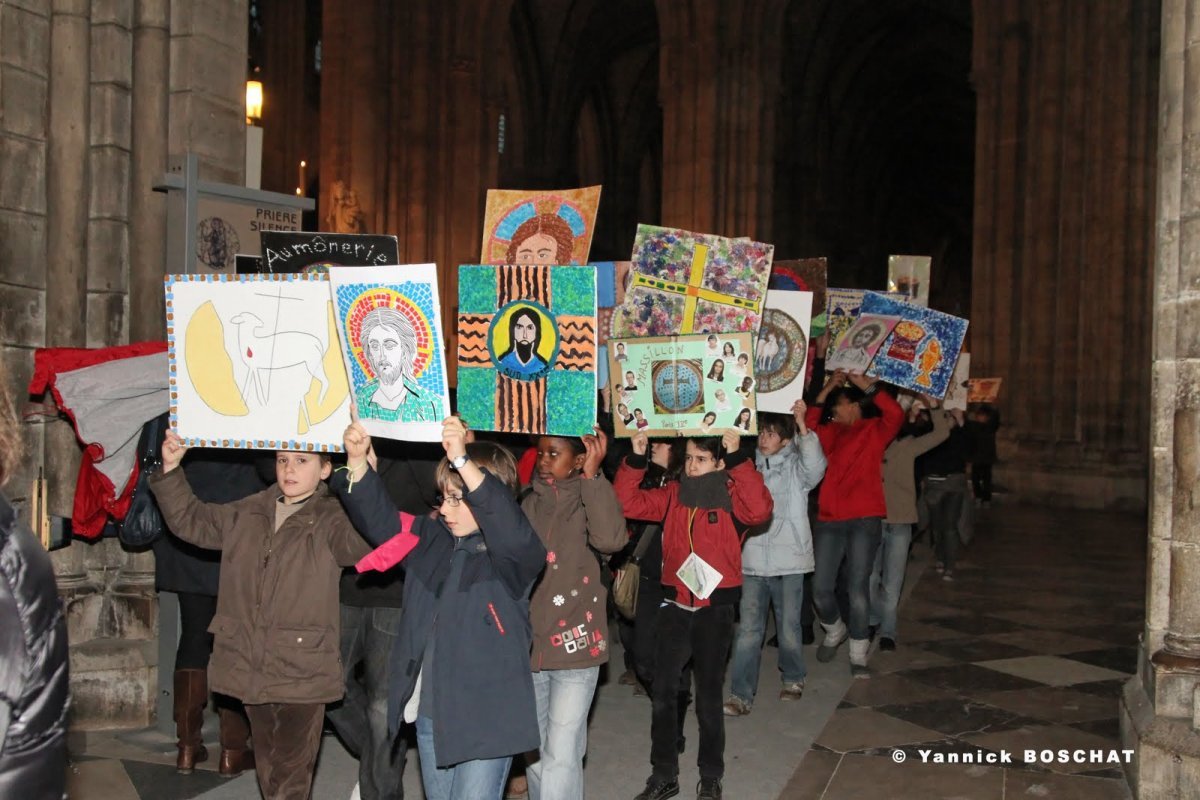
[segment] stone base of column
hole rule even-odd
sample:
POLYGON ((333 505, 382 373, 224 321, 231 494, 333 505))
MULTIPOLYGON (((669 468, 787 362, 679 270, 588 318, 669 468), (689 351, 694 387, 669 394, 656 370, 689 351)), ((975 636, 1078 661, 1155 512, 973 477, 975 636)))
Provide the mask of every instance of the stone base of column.
POLYGON ((1147 503, 1147 488, 1144 465, 1138 470, 1106 470, 1088 467, 1086 472, 1065 466, 1007 460, 994 467, 992 483, 1006 491, 997 497, 1002 503, 1008 497, 1022 502, 1081 509, 1145 512, 1147 503))
POLYGON ((1200 661, 1186 657, 1180 657, 1161 651, 1148 660, 1143 648, 1140 671, 1125 685, 1120 704, 1120 724, 1123 747, 1134 751, 1132 763, 1126 765, 1127 778, 1138 800, 1163 800, 1186 797, 1200 797, 1200 737, 1193 718, 1194 697, 1200 684, 1200 661))

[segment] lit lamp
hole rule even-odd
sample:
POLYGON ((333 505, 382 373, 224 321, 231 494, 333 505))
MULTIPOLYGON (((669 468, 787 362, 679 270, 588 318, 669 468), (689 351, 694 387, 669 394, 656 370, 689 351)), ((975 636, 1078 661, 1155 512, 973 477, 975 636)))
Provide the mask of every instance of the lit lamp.
POLYGON ((246 85, 246 118, 245 179, 247 188, 261 189, 262 156, 263 150, 263 129, 257 125, 261 121, 264 98, 263 84, 256 80, 247 80, 246 85))

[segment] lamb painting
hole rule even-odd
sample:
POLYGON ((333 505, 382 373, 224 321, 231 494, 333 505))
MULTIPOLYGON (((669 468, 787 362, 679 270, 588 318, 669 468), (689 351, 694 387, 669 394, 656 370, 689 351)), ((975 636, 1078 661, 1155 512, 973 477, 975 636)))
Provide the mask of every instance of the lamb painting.
POLYGON ((327 276, 284 273, 280 275, 170 275, 165 278, 171 426, 190 446, 299 450, 329 452, 341 450, 342 433, 350 420, 350 393, 327 276))

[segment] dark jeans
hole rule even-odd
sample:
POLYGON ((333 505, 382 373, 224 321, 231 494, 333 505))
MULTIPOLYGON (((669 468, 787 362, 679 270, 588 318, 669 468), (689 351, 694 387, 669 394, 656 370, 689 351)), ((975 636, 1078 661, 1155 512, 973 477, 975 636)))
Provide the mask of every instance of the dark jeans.
POLYGON ((971 465, 971 480, 975 497, 982 502, 990 502, 992 495, 992 472, 993 466, 991 463, 981 464, 977 463, 971 465))
MULTIPOLYGON (((655 696, 655 664, 657 644, 657 619, 665 598, 674 596, 674 590, 664 587, 657 577, 649 578, 641 576, 633 628, 634 640, 633 652, 635 674, 652 698, 655 696)), ((678 732, 679 742, 683 742, 683 724, 691 698, 692 670, 690 660, 683 667, 678 680, 677 702, 678 732)))
POLYGON ((318 751, 320 746, 324 704, 256 704, 246 706, 254 748, 258 782, 262 796, 268 800, 309 800, 318 751))
POLYGON ((672 780, 678 776, 679 695, 681 674, 685 663, 692 660, 695 685, 695 706, 699 729, 698 765, 701 778, 719 779, 723 777, 725 736, 722 697, 725 665, 731 648, 736 610, 732 605, 710 606, 692 612, 668 603, 659 610, 656 623, 657 646, 653 700, 651 761, 655 777, 672 780))
POLYGON ((188 669, 207 669, 213 646, 213 635, 206 632, 215 614, 217 600, 215 596, 181 592, 177 595, 180 614, 180 633, 175 665, 175 670, 188 669))
POLYGON ((819 620, 826 624, 832 624, 841 618, 836 592, 839 568, 845 559, 846 565, 845 581, 849 600, 849 632, 852 639, 867 639, 869 635, 869 594, 870 578, 882 535, 882 519, 878 517, 866 517, 839 521, 819 521, 813 532, 815 563, 813 598, 819 620))
POLYGON ((404 736, 390 737, 387 729, 388 673, 392 648, 399 631, 401 608, 357 607, 342 604, 340 608, 341 628, 341 656, 345 677, 345 695, 341 703, 328 707, 327 716, 340 738, 359 759, 359 784, 362 800, 400 800, 403 796, 402 778, 407 744, 404 736))
POLYGON ((930 514, 930 527, 936 547, 937 557, 944 565, 946 570, 953 570, 959 541, 959 522, 968 493, 966 477, 962 472, 944 476, 929 476, 924 480, 923 489, 930 514))

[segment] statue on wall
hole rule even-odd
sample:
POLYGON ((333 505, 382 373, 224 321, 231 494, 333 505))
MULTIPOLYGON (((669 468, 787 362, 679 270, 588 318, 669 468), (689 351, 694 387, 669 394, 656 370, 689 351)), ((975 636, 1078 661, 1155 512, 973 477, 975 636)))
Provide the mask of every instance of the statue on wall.
POLYGON ((344 181, 339 180, 334 182, 331 191, 331 207, 326 219, 329 232, 352 234, 366 233, 364 214, 359 203, 356 191, 346 187, 344 181))

